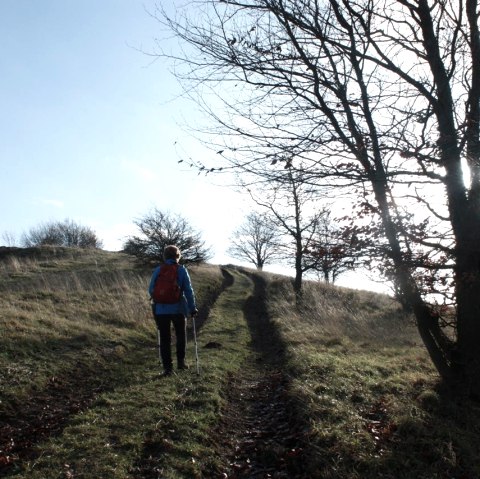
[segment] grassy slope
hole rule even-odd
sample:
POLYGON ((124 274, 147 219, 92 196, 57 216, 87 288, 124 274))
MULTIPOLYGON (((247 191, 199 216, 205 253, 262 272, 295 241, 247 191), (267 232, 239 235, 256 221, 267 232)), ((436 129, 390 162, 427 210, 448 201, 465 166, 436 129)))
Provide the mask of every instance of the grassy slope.
MULTIPOLYGON (((172 381, 158 380, 159 366, 155 332, 145 290, 151 272, 135 269, 128 258, 118 254, 100 253, 83 255, 77 252, 57 251, 55 255, 44 255, 34 258, 9 258, 1 265, 0 327, 1 417, 9 418, 16 427, 16 409, 21 408, 23 421, 32 419, 25 409, 40 415, 40 424, 51 425, 52 438, 42 437, 42 431, 27 430, 41 439, 33 444, 32 454, 17 460, 14 449, 6 472, 12 477, 44 478, 57 477, 148 477, 152 469, 163 470, 163 477, 195 477, 199 475, 205 442, 221 400, 220 393, 228 371, 235 368, 245 355, 246 328, 241 307, 251 284, 245 277, 238 277, 236 290, 228 294, 211 313, 209 321, 199 334, 199 347, 207 341, 223 343, 224 348, 208 352, 208 366, 198 378, 193 369, 172 381), (78 404, 58 407, 70 387, 78 404), (46 404, 48 411, 34 409, 34 402, 46 404), (63 424, 57 416, 63 413, 68 416, 63 424), (151 454, 159 457, 152 462, 151 454), (224 356, 228 350, 228 361, 224 356)), ((219 268, 205 266, 190 269, 200 305, 222 284, 223 278, 219 268)), ((193 344, 189 344, 189 353, 192 357, 193 344)))
POLYGON ((300 313, 290 307, 294 300, 290 285, 282 278, 270 280, 270 311, 289 350, 288 368, 292 378, 291 393, 297 405, 297 413, 307 427, 306 459, 311 478, 417 478, 480 478, 480 468, 476 459, 479 455, 480 407, 466 400, 452 401, 439 388, 438 378, 422 345, 411 318, 404 316, 398 305, 387 297, 365 292, 356 292, 314 283, 307 285, 305 303, 300 313))
MULTIPOLYGON (((215 448, 208 436, 224 401, 224 389, 227 379, 244 360, 250 338, 241 308, 253 286, 245 276, 235 273, 236 283, 217 302, 199 336, 201 377, 190 371, 170 381, 159 381, 155 333, 145 290, 151 272, 135 268, 128 257, 116 253, 57 250, 0 259, 0 418, 13 419, 17 408, 24 412, 23 420, 29 422, 29 407, 43 423, 56 425, 47 433, 39 432, 28 453, 17 460, 13 449, 11 463, 3 472, 10 477, 49 478, 57 477, 108 478, 146 477, 185 478, 201 477, 204 458, 208 457, 208 468, 215 468, 215 448), (222 343, 222 349, 203 349, 208 342, 222 343)), ((402 315, 397 305, 386 297, 313 284, 308 287, 305 304, 300 312, 294 308, 291 286, 284 278, 267 275, 270 313, 287 346, 285 369, 291 377, 290 392, 298 420, 304 423, 304 454, 310 478, 480 478, 478 433, 480 423, 478 406, 469 402, 453 403, 437 387, 437 378, 409 319, 402 315)), ((223 279, 219 267, 191 268, 190 272, 201 304, 221 285, 223 279)), ((190 363, 194 362, 193 344, 189 345, 190 363)), ((11 421, 13 429, 22 426, 11 421)))

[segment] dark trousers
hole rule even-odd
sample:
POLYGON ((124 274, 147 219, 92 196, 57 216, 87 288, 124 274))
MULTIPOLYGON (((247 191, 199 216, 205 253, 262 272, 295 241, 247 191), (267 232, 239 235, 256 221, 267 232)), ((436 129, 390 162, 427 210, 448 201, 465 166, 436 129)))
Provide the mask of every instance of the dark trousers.
POLYGON ((165 370, 172 370, 171 339, 171 323, 174 326, 176 338, 176 352, 177 362, 179 365, 183 364, 185 359, 186 337, 186 318, 181 314, 164 314, 160 315, 155 315, 155 319, 160 335, 160 350, 163 366, 165 370))

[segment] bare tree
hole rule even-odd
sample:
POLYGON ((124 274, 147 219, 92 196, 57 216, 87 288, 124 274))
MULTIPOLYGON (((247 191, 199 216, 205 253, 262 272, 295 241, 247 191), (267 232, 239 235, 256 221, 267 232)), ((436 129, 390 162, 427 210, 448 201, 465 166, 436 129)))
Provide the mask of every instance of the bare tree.
POLYGON ((331 212, 328 208, 324 208, 319 219, 318 229, 316 235, 312 240, 312 244, 306 254, 310 259, 313 265, 313 269, 318 272, 325 282, 330 283, 334 283, 341 274, 354 269, 360 255, 359 246, 355 236, 349 235, 349 229, 341 228, 338 222, 334 222, 331 212))
POLYGON ((90 248, 102 248, 102 242, 91 228, 80 225, 66 218, 63 222, 54 222, 46 223, 30 229, 29 232, 23 234, 22 241, 23 246, 28 247, 48 245, 69 247, 90 248))
POLYGON ((422 339, 439 373, 446 382, 480 397, 480 231, 480 34, 478 22, 478 0, 448 2, 437 0, 290 0, 203 1, 203 14, 162 19, 177 35, 200 54, 177 59, 185 63, 177 65, 177 76, 197 91, 216 124, 211 143, 225 161, 208 169, 230 166, 252 175, 267 163, 273 168, 301 164, 317 182, 348 189, 353 196, 352 207, 352 229, 361 241, 369 242, 395 287, 402 302, 414 312, 422 339), (215 106, 209 109, 207 92, 216 96, 215 106), (219 110, 219 99, 227 108, 219 110))
POLYGON ((168 212, 163 212, 155 208, 152 211, 141 218, 134 221, 135 225, 139 228, 141 235, 129 237, 126 241, 123 248, 126 253, 136 256, 139 261, 146 264, 163 262, 163 253, 165 246, 174 244, 180 249, 182 256, 181 260, 184 264, 188 264, 206 262, 210 257, 210 253, 201 237, 200 233, 195 231, 190 224, 184 217, 168 212))
POLYGON ((278 256, 277 244, 278 238, 278 234, 269 219, 267 215, 256 212, 252 212, 247 216, 245 221, 234 233, 231 239, 231 244, 227 251, 232 257, 253 263, 258 270, 262 270, 265 264, 267 264, 278 256))
POLYGON ((254 192, 250 186, 248 190, 253 200, 267 211, 271 222, 280 235, 277 242, 277 254, 285 263, 294 265, 295 275, 293 284, 297 299, 301 299, 304 274, 315 268, 316 259, 307 253, 313 245, 324 211, 316 211, 316 204, 317 190, 308 183, 306 175, 302 171, 286 168, 280 173, 273 175, 264 174, 268 182, 262 182, 263 188, 254 192))

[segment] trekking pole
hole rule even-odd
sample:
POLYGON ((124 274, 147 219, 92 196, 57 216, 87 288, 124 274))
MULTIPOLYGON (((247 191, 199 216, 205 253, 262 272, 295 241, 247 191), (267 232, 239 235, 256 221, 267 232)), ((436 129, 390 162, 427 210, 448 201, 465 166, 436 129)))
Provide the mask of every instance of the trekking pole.
POLYGON ((196 335, 195 316, 196 315, 192 315, 193 334, 194 338, 195 349, 196 367, 196 371, 198 376, 200 374, 199 369, 199 365, 198 348, 196 335))
POLYGON ((159 361, 162 362, 161 354, 160 341, 160 331, 157 327, 157 335, 158 345, 158 349, 159 361))

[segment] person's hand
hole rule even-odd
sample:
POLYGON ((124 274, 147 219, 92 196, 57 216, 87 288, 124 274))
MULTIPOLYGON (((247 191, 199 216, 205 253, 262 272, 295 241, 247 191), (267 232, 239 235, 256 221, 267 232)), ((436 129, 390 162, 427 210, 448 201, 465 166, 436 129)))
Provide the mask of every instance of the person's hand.
POLYGON ((191 317, 193 318, 197 316, 198 312, 198 310, 196 309, 191 312, 191 317))

